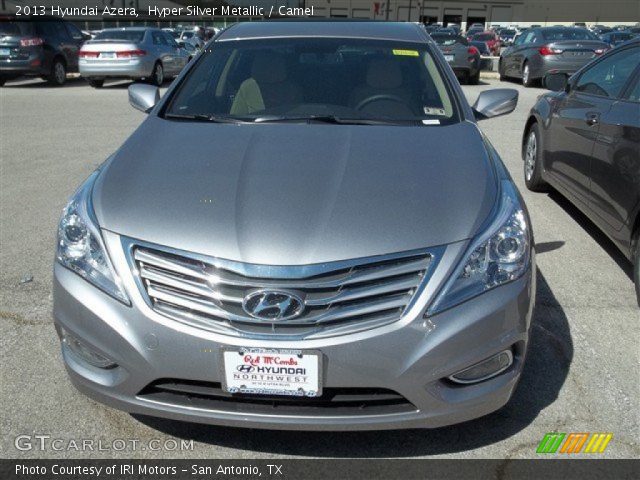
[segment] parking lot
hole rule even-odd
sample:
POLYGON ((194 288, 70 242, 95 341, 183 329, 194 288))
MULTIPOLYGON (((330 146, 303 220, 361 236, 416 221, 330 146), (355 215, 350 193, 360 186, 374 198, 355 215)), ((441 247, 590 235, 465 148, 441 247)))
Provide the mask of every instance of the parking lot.
POLYGON ((502 410, 472 422, 436 430, 347 433, 276 432, 203 426, 132 416, 97 404, 75 391, 65 374, 52 321, 52 270, 56 225, 63 206, 78 184, 128 137, 145 116, 127 105, 127 82, 109 84, 97 91, 78 78, 54 89, 39 80, 12 81, 0 90, 0 286, 0 344, 2 349, 0 404, 3 410, 1 456, 11 458, 150 457, 269 458, 292 456, 315 457, 405 457, 516 458, 535 457, 538 444, 546 432, 613 432, 613 438, 606 452, 607 457, 640 457, 639 360, 640 319, 629 263, 599 231, 569 203, 556 194, 533 194, 524 188, 520 150, 522 130, 529 109, 544 90, 491 80, 463 88, 471 102, 481 90, 503 85, 520 90, 520 103, 513 114, 480 123, 521 189, 531 214, 537 248, 538 290, 530 350, 522 380, 511 402, 502 410), (110 447, 114 439, 137 440, 142 446, 151 439, 194 439, 193 450, 173 451, 128 448, 80 451, 65 448, 61 451, 32 449, 21 451, 14 446, 15 436, 27 434, 63 439, 62 447, 72 440, 95 439, 110 447))

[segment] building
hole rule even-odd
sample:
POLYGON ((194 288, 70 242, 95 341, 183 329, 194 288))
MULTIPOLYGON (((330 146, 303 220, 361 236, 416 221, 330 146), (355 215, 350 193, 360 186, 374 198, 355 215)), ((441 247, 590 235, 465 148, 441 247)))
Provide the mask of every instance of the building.
POLYGON ((635 24, 640 21, 640 8, 637 0, 612 0, 605 2, 589 0, 362 0, 308 0, 306 5, 314 5, 314 15, 324 17, 367 18, 376 20, 409 21, 428 23, 458 23, 464 28, 473 23, 482 23, 488 25, 498 24, 502 25, 515 24, 526 26, 537 24, 543 25, 570 24, 577 22, 584 22, 588 24, 635 24))

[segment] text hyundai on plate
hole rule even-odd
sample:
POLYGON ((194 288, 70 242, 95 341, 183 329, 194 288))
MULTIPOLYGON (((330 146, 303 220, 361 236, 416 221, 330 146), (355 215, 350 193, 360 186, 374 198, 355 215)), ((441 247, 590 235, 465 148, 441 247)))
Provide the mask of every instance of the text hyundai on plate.
POLYGON ((440 426, 468 420, 496 410, 509 400, 521 374, 528 342, 535 283, 531 225, 523 202, 499 157, 478 128, 475 120, 511 112, 518 101, 515 90, 491 90, 481 93, 473 109, 469 107, 450 67, 424 30, 416 25, 387 23, 259 22, 238 24, 223 32, 179 77, 161 100, 155 86, 133 85, 129 92, 131 104, 150 114, 134 134, 76 191, 60 221, 55 272, 55 319, 69 376, 78 388, 96 400, 130 412, 213 424, 286 429, 371 429, 440 426))

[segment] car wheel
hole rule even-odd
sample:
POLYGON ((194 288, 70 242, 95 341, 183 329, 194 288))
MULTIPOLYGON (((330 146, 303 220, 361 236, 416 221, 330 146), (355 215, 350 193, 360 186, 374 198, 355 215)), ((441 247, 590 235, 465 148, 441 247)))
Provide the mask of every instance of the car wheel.
POLYGON ((53 61, 50 72, 47 78, 48 83, 54 86, 59 86, 63 85, 66 81, 66 77, 67 73, 65 64, 63 60, 59 58, 55 58, 53 61))
POLYGON ((479 83, 480 75, 480 70, 477 70, 474 74, 469 76, 468 79, 468 83, 472 85, 476 85, 479 83))
POLYGON ((88 79, 88 83, 94 88, 102 88, 104 84, 104 79, 88 79))
POLYGON ((523 86, 528 87, 534 86, 533 85, 533 78, 532 80, 531 75, 530 68, 528 62, 525 62, 523 66, 522 75, 522 82, 523 86))
POLYGON ((505 75, 503 68, 503 64, 502 60, 500 60, 498 66, 499 81, 505 81, 509 78, 505 75))
POLYGON ((162 64, 160 62, 156 62, 154 68, 150 77, 149 78, 150 83, 159 87, 163 85, 164 79, 164 72, 162 64))
POLYGON ((6 78, 2 77, 0 77, 0 87, 4 86, 5 82, 6 82, 6 78))
POLYGON ((529 190, 539 192, 547 190, 548 184, 543 180, 542 175, 543 168, 542 161, 542 152, 540 138, 540 132, 538 122, 531 125, 526 138, 523 150, 525 184, 529 190))
POLYGON ((636 230, 632 244, 634 246, 634 250, 632 253, 632 258, 634 265, 634 278, 637 300, 639 308, 640 306, 640 228, 636 230))

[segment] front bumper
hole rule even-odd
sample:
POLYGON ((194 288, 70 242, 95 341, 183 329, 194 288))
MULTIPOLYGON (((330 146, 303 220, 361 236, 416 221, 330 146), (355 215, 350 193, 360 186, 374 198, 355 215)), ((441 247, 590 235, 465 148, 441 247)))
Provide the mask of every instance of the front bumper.
MULTIPOLYGON (((423 427, 432 428, 466 421, 495 411, 507 403, 519 379, 525 357, 535 288, 535 265, 521 278, 428 319, 423 318, 424 308, 411 309, 399 322, 362 332, 320 339, 297 341, 266 341, 225 336, 175 322, 156 313, 146 305, 125 265, 124 254, 111 248, 119 242, 107 240, 114 262, 132 301, 132 306, 126 306, 103 293, 72 272, 57 264, 54 269, 54 316, 58 332, 62 328, 116 362, 118 367, 101 370, 82 361, 63 344, 62 354, 71 380, 78 389, 97 401, 128 412, 194 422, 255 428, 321 430, 389 429, 423 427), (278 348, 290 348, 319 351, 323 357, 323 388, 355 387, 389 389, 402 395, 414 407, 400 412, 368 414, 366 409, 337 414, 330 409, 281 414, 277 408, 263 411, 247 409, 239 402, 227 402, 228 407, 211 409, 187 403, 152 401, 139 393, 156 380, 168 378, 219 383, 221 367, 218 353, 223 346, 278 348), (496 377, 474 385, 455 385, 444 378, 507 348, 514 353, 514 365, 496 377)), ((424 296, 432 296, 446 277, 465 245, 458 244, 447 248, 447 262, 442 261, 431 278, 432 288, 425 289, 424 296)))

